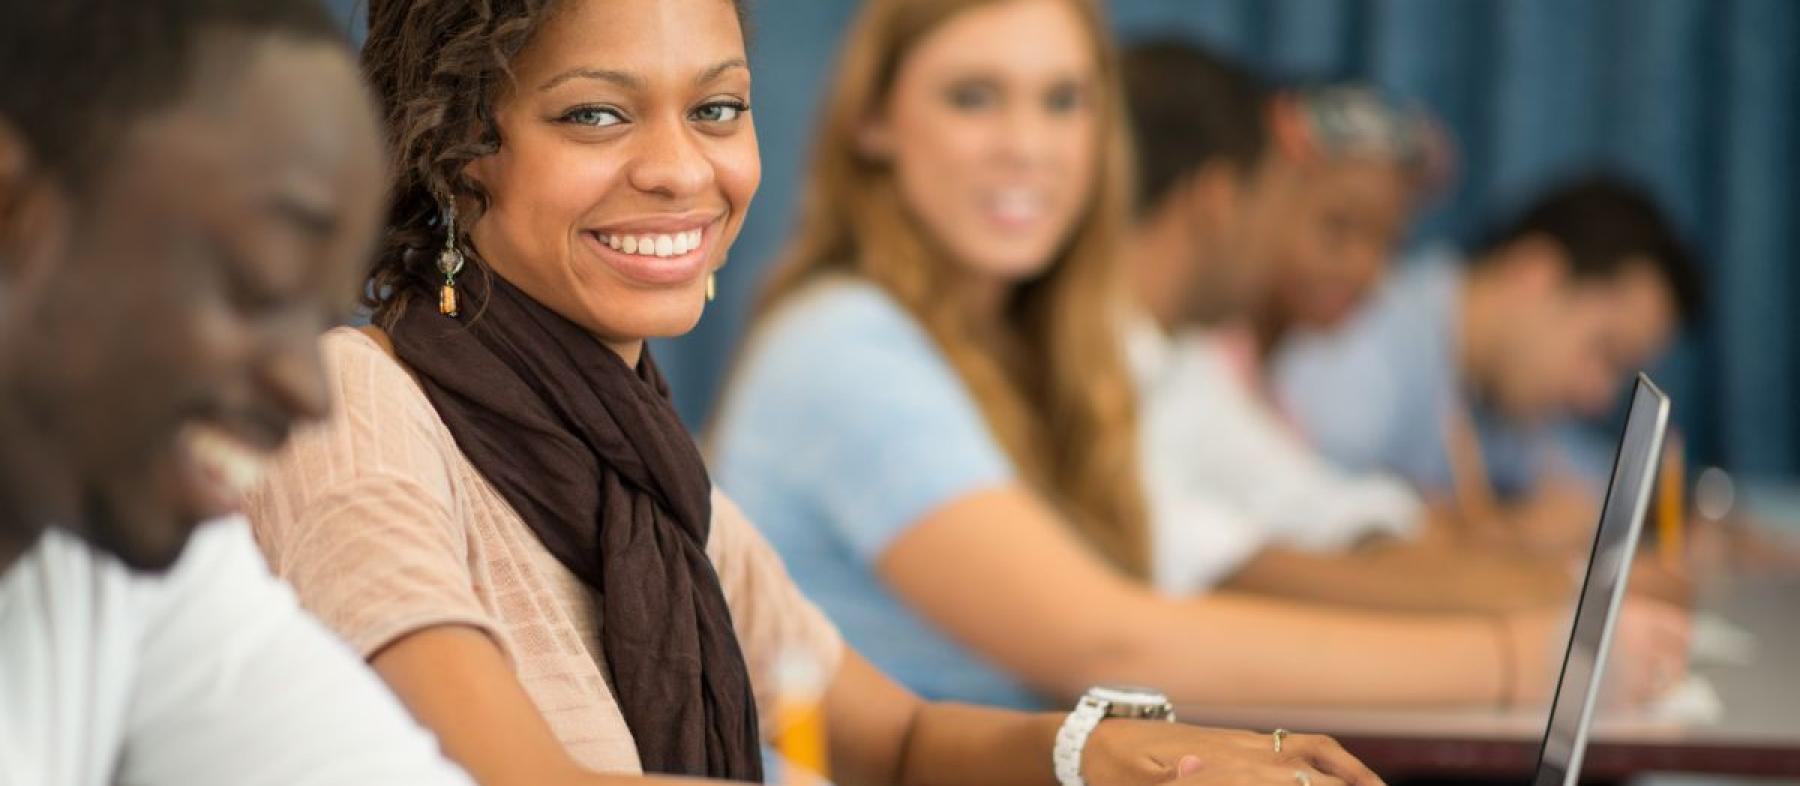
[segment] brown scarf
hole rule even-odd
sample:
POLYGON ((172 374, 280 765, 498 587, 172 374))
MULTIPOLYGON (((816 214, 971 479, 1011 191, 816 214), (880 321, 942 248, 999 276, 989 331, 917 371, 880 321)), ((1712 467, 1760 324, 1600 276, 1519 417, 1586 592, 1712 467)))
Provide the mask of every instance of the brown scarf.
POLYGON ((636 370, 578 326, 549 310, 495 275, 463 276, 465 304, 459 318, 441 316, 432 299, 414 298, 390 330, 397 355, 416 375, 464 454, 532 529, 545 547, 595 594, 599 643, 617 701, 647 772, 761 782, 762 776, 756 710, 748 674, 718 577, 704 549, 710 528, 710 481, 697 447, 673 410, 665 383, 646 352, 636 370))

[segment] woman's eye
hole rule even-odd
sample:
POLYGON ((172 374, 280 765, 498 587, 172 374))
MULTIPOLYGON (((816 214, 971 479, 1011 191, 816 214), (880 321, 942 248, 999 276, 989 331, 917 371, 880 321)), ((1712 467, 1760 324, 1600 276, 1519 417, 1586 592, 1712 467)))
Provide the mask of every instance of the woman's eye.
POLYGON ((1051 113, 1062 114, 1073 111, 1081 107, 1084 102, 1081 88, 1073 85, 1065 85, 1053 89, 1046 95, 1045 102, 1046 107, 1051 113))
POLYGON ((719 101, 706 104, 695 110, 691 116, 696 121, 706 123, 728 123, 739 119, 743 113, 749 111, 749 106, 743 102, 733 101, 719 101))
POLYGON ((615 125, 624 122, 623 118, 617 111, 603 107, 579 107, 566 112, 558 119, 562 122, 571 124, 595 127, 605 127, 615 125))
POLYGON ((947 93, 948 102, 954 107, 960 110, 975 110, 985 108, 996 102, 996 91, 987 85, 979 84, 963 84, 951 87, 947 93))

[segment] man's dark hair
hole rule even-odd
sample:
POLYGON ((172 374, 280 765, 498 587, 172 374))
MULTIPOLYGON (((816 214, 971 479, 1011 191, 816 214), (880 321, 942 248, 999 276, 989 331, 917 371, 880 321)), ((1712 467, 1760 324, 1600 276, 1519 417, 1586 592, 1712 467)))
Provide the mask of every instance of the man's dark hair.
POLYGON ((314 0, 16 0, 0 12, 0 122, 20 136, 29 149, 35 165, 79 191, 91 175, 107 165, 110 151, 136 121, 185 97, 203 38, 206 34, 277 35, 304 41, 344 41, 344 36, 329 13, 314 0))
POLYGON ((1612 175, 1592 175, 1551 188, 1529 204, 1520 215, 1488 232, 1477 248, 1476 260, 1489 257, 1491 252, 1529 236, 1543 236, 1565 250, 1573 279, 1586 282, 1611 280, 1621 274, 1630 264, 1649 264, 1668 286, 1682 320, 1692 322, 1704 313, 1704 285, 1699 266, 1647 189, 1612 175))
POLYGON ((1246 174, 1258 164, 1268 143, 1264 110, 1268 90, 1256 76, 1240 66, 1184 41, 1162 40, 1134 45, 1123 55, 1122 71, 1137 155, 1139 192, 1136 205, 1141 214, 1155 209, 1179 182, 1212 162, 1224 162, 1246 174))

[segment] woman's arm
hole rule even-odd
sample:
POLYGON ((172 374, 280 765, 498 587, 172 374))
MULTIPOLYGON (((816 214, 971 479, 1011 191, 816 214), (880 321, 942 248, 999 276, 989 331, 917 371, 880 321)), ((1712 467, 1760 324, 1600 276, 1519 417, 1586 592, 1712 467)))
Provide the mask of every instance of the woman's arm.
POLYGON ((1168 599, 1100 564, 1048 507, 1027 490, 1014 486, 971 494, 931 512, 893 541, 877 562, 877 570, 889 586, 924 617, 1046 695, 1069 700, 1097 682, 1153 683, 1181 701, 1216 703, 1405 704, 1496 703, 1516 693, 1503 674, 1543 674, 1550 649, 1546 641, 1544 663, 1508 664, 1501 627, 1488 617, 1445 618, 1333 610, 1221 593, 1194 599, 1168 599))
POLYGON ((1226 580, 1223 588, 1311 602, 1363 607, 1375 610, 1422 612, 1509 612, 1559 606, 1569 603, 1575 592, 1568 569, 1552 560, 1482 552, 1466 547, 1425 546, 1409 543, 1386 543, 1347 553, 1321 554, 1282 548, 1264 549, 1226 580))
MULTIPOLYGON (((843 786, 1055 786, 1051 749, 1064 716, 1056 713, 1023 713, 961 705, 923 702, 850 652, 828 690, 825 709, 831 746, 832 780, 843 786)), ((1196 757, 1202 770, 1231 783, 1229 775, 1258 767, 1282 776, 1250 782, 1281 783, 1296 769, 1303 768, 1365 786, 1381 783, 1376 776, 1327 737, 1291 736, 1278 756, 1267 735, 1149 722, 1109 720, 1097 726, 1083 754, 1083 777, 1094 786, 1129 786, 1163 784, 1192 768, 1178 768, 1183 758, 1196 757)))
MULTIPOLYGON (((842 786, 1055 786, 1050 750, 1062 716, 925 703, 885 678, 854 653, 848 652, 825 697, 834 780, 842 786)), ((376 654, 373 666, 420 721, 436 733, 446 753, 485 786, 630 786, 649 783, 700 786, 711 781, 591 773, 572 761, 515 678, 498 647, 481 632, 464 626, 438 626, 410 634, 376 654)), ((1095 786, 1147 786, 1171 780, 1182 757, 1196 756, 1226 781, 1246 767, 1280 764, 1289 770, 1302 767, 1368 786, 1380 781, 1328 738, 1309 736, 1290 737, 1281 756, 1275 756, 1265 736, 1152 723, 1106 721, 1097 728, 1088 745, 1084 773, 1095 786)))
MULTIPOLYGON (((462 766, 483 786, 631 786, 653 780, 640 776, 603 775, 584 770, 572 760, 515 676, 498 646, 482 632, 467 626, 445 625, 419 630, 395 641, 375 654, 370 663, 421 723, 435 732, 447 756, 462 766)), ((659 784, 703 783, 699 781, 654 779, 659 784)))

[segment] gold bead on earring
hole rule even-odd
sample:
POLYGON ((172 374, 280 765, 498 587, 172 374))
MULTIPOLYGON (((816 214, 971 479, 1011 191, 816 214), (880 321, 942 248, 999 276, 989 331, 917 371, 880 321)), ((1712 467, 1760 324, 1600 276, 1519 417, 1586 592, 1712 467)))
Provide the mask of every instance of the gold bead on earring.
POLYGON ((437 268, 444 278, 440 291, 439 311, 443 316, 456 317, 459 311, 457 293, 455 287, 455 278, 465 266, 465 257, 456 244, 456 213, 453 200, 446 200, 443 215, 443 222, 446 228, 445 245, 437 260, 437 268))

